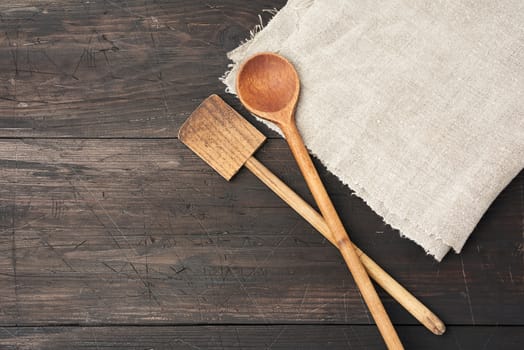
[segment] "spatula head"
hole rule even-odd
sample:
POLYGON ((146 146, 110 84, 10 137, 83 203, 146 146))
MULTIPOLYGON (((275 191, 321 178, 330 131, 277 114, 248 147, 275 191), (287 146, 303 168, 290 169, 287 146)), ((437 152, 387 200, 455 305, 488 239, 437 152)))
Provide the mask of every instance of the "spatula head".
POLYGON ((265 140, 265 136, 226 103, 218 95, 211 95, 199 105, 182 126, 179 131, 179 139, 213 168, 228 181, 234 176, 265 140))

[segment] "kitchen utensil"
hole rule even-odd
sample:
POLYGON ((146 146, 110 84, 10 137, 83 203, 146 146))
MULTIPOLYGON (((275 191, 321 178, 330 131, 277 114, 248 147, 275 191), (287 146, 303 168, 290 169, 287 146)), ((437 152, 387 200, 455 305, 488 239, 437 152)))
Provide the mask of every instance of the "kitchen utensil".
POLYGON ((282 131, 311 192, 328 226, 336 239, 337 245, 352 274, 385 342, 389 349, 403 349, 402 344, 394 327, 367 273, 358 256, 332 203, 304 144, 295 122, 295 110, 298 100, 300 88, 300 82, 297 72, 291 63, 281 56, 273 53, 261 53, 253 56, 245 61, 240 68, 237 77, 237 93, 241 101, 248 110, 262 118, 277 124, 282 131))
MULTIPOLYGON (((194 111, 181 128, 179 132, 179 139, 209 164, 213 168, 229 181, 243 165, 247 168, 306 220, 336 246, 336 241, 321 215, 292 190, 260 162, 253 155, 264 141, 266 137, 215 94, 211 95, 194 111)), ((356 251, 369 274, 377 283, 428 329, 436 335, 444 334, 445 326, 441 320, 362 251, 355 246, 356 251)))

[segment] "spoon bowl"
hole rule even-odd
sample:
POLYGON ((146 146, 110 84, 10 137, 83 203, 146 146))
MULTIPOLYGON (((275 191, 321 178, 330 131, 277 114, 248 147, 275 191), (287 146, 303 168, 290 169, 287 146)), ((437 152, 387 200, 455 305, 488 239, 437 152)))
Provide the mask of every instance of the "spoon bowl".
POLYGON ((294 67, 288 60, 281 56, 276 54, 267 52, 255 55, 246 61, 241 67, 237 76, 237 93, 244 106, 253 113, 263 118, 278 124, 292 121, 300 90, 300 83, 298 75, 294 67))

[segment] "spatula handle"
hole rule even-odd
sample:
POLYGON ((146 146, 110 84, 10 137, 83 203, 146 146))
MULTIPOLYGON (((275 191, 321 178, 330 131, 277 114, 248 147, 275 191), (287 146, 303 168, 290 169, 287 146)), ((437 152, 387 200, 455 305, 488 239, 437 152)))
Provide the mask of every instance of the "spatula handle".
POLYGON ((324 187, 319 175, 304 144, 301 136, 294 122, 290 122, 285 125, 280 125, 292 152, 310 190, 329 228, 333 234, 337 245, 369 309, 386 344, 389 349, 403 349, 403 346, 383 305, 347 234, 345 229, 324 187))
MULTIPOLYGON (((356 252, 369 275, 387 292, 396 300, 413 316, 429 330, 439 336, 445 332, 445 326, 442 321, 413 295, 401 285, 375 262, 355 245, 354 246, 356 252)), ((258 160, 253 156, 243 165, 248 169, 277 195, 323 235, 327 239, 334 245, 337 246, 335 239, 322 216, 304 200, 281 180, 258 160)))

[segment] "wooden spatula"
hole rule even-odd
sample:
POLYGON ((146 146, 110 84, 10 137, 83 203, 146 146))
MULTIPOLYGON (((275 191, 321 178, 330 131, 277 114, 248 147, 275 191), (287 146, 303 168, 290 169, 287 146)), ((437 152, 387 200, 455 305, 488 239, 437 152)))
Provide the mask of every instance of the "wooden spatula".
MULTIPOLYGON (((248 169, 322 234, 327 239, 336 246, 336 240, 322 216, 261 163, 253 155, 266 139, 264 135, 216 95, 212 95, 201 103, 182 126, 179 132, 179 139, 228 181, 244 166, 248 169)), ((444 334, 445 326, 441 320, 370 258, 354 245, 362 263, 371 277, 409 312, 427 328, 436 335, 444 334)))

